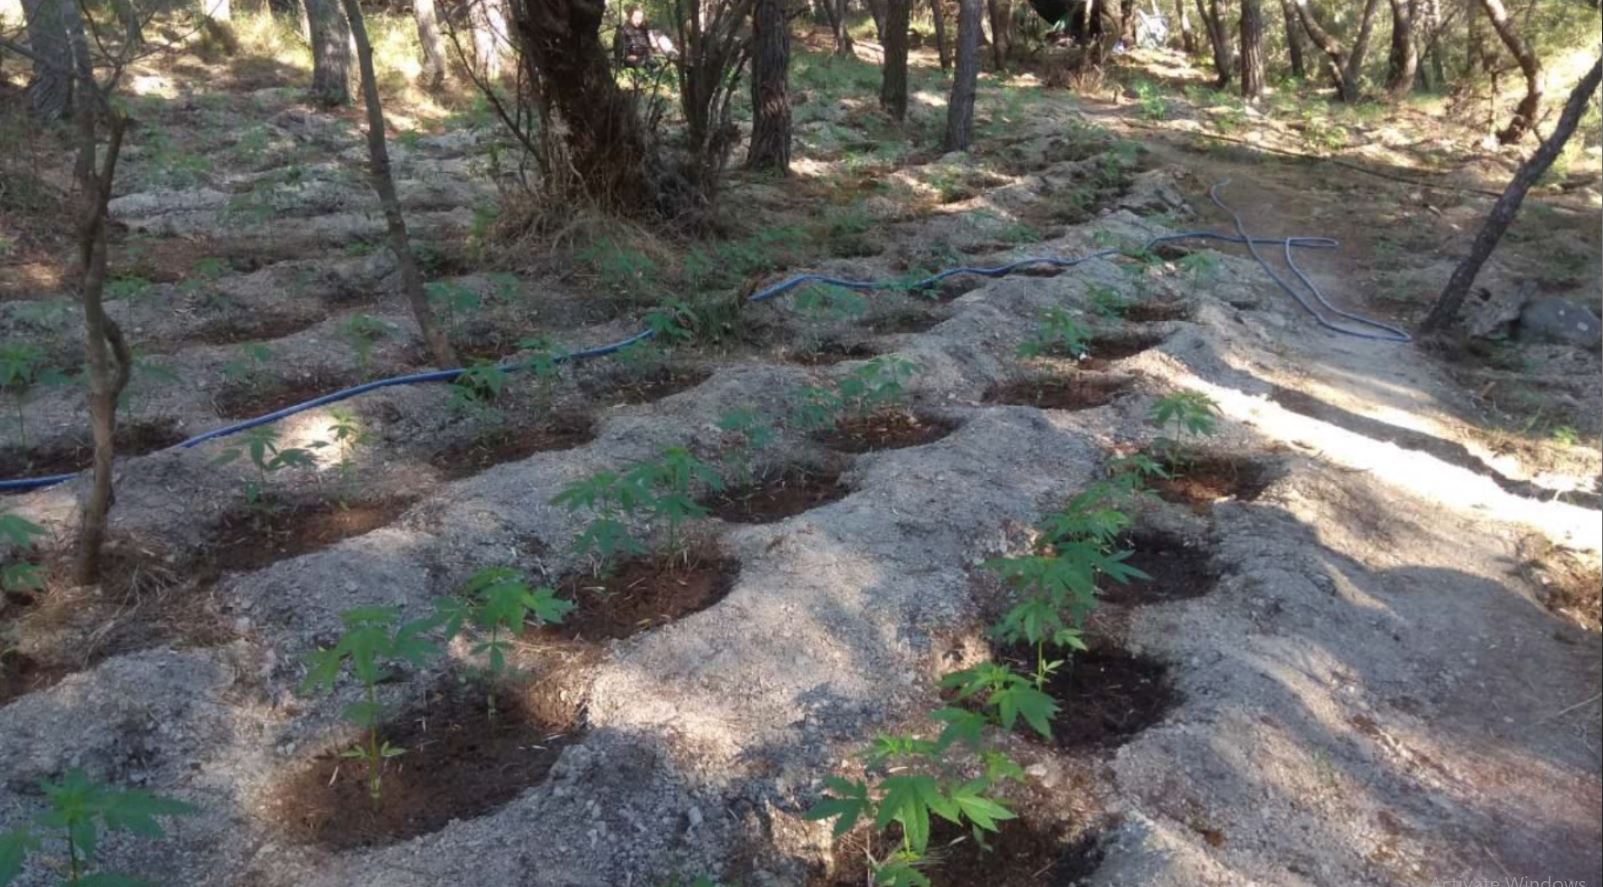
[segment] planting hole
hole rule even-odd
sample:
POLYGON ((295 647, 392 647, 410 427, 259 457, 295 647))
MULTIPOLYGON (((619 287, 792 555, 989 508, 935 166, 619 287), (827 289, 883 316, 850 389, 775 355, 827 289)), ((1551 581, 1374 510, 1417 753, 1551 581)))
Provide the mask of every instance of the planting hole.
POLYGON ((907 334, 923 332, 937 325, 946 319, 943 315, 924 311, 906 311, 885 315, 874 319, 867 324, 868 329, 875 335, 907 334))
POLYGON ((1084 363, 1087 368, 1092 368, 1091 361, 1116 361, 1128 358, 1162 344, 1168 336, 1164 334, 1149 332, 1129 332, 1103 335, 1093 338, 1088 346, 1091 360, 1084 363))
POLYGON ((1142 531, 1122 539, 1118 547, 1134 551, 1126 563, 1150 575, 1150 580, 1132 580, 1123 584, 1111 582, 1104 583, 1099 596, 1103 602, 1124 605, 1142 605, 1198 597, 1211 591, 1220 574, 1207 551, 1178 536, 1157 531, 1142 531))
POLYGON ((557 414, 541 425, 530 428, 502 428, 476 437, 465 445, 441 450, 433 454, 428 461, 447 478, 455 480, 473 475, 499 464, 521 460, 536 453, 570 449, 590 442, 595 436, 595 427, 589 417, 579 414, 557 414))
POLYGON ((1270 464, 1246 457, 1210 455, 1188 457, 1178 462, 1172 459, 1164 460, 1172 477, 1154 479, 1152 485, 1162 499, 1179 504, 1205 505, 1224 500, 1254 501, 1277 479, 1277 473, 1270 464))
MULTIPOLYGON (((1059 704, 1059 712, 1051 724, 1054 743, 1061 749, 1114 749, 1141 731, 1159 722, 1179 700, 1168 679, 1166 667, 1158 661, 1113 649, 1074 654, 1049 680, 1045 689, 1059 704)), ((1019 673, 1033 673, 1035 649, 1022 645, 1000 650, 999 659, 1009 662, 1019 673)), ((1017 729, 1028 736, 1036 735, 1021 723, 1017 729)))
POLYGON ((224 318, 206 325, 191 340, 202 344, 221 345, 237 344, 252 341, 268 341, 289 336, 315 325, 322 318, 309 315, 268 314, 256 316, 240 316, 237 311, 224 318))
POLYGON ((738 523, 768 523, 778 521, 843 498, 851 492, 840 480, 838 472, 792 469, 750 485, 726 490, 702 503, 713 515, 723 520, 738 523))
POLYGON ((680 367, 663 367, 641 377, 630 377, 619 383, 616 389, 607 395, 611 403, 617 405, 650 403, 697 386, 710 377, 711 373, 703 369, 680 367))
POLYGON ((454 684, 380 728, 381 736, 406 752, 385 763, 381 800, 376 804, 369 798, 365 763, 339 757, 339 750, 329 751, 281 785, 269 802, 274 818, 297 841, 338 849, 383 845, 437 831, 454 820, 480 816, 501 807, 544 778, 564 748, 575 740, 572 721, 545 720, 533 714, 537 705, 519 693, 499 692, 497 717, 490 719, 482 686, 454 684))
POLYGON ((1190 317, 1191 311, 1188 305, 1178 300, 1155 299, 1134 302, 1128 305, 1123 312, 1124 319, 1134 322, 1145 323, 1184 320, 1190 317))
MULTIPOLYGON (((18 446, 8 446, 0 450, 0 477, 11 478, 68 473, 86 470, 93 464, 93 442, 85 439, 36 446, 26 450, 18 446)), ((137 420, 120 424, 115 435, 115 450, 118 457, 143 455, 175 445, 185 439, 176 422, 170 419, 137 420)))
POLYGON ((984 403, 1033 406, 1041 409, 1078 410, 1100 407, 1112 402, 1116 395, 1130 386, 1131 380, 1124 378, 1077 375, 1043 376, 1021 379, 992 386, 983 397, 984 403))
POLYGON ((343 387, 345 383, 328 373, 317 372, 307 378, 290 381, 279 381, 265 385, 237 384, 224 388, 218 395, 215 402, 219 416, 230 419, 255 418, 330 393, 343 387))
POLYGON ((826 342, 809 349, 790 352, 786 357, 792 362, 808 366, 818 366, 829 365, 849 360, 867 360, 877 356, 878 352, 866 344, 847 345, 839 342, 826 342))
POLYGON ((35 690, 47 687, 55 683, 69 671, 65 668, 44 665, 32 657, 12 650, 0 651, 0 706, 35 690))
POLYGON ((683 554, 647 556, 626 561, 599 578, 587 572, 567 577, 556 585, 560 594, 578 605, 561 625, 543 630, 573 639, 598 640, 624 638, 708 608, 726 596, 733 587, 739 571, 739 562, 712 549, 683 554))
POLYGON ((218 571, 237 572, 257 570, 277 561, 323 549, 345 539, 361 535, 394 522, 413 500, 409 498, 399 498, 372 503, 321 501, 231 512, 224 517, 209 552, 213 565, 218 571))
POLYGON ((866 415, 843 418, 832 429, 818 436, 818 440, 829 448, 848 453, 858 453, 921 446, 945 437, 957 428, 957 423, 901 410, 887 410, 866 415))

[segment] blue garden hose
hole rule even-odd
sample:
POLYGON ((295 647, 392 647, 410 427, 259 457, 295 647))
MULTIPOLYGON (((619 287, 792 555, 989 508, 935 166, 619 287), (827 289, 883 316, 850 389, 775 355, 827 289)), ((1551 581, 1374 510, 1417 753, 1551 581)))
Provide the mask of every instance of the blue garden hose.
MULTIPOLYGON (((1334 249, 1339 245, 1335 239, 1320 237, 1263 238, 1247 235, 1239 216, 1221 201, 1217 193, 1228 181, 1212 186, 1209 198, 1233 217, 1236 235, 1205 231, 1189 231, 1155 237, 1145 242, 1143 252, 1164 243, 1185 240, 1207 240, 1243 244, 1269 277, 1324 328, 1335 333, 1367 339, 1404 343, 1412 339, 1400 329, 1338 309, 1329 303, 1293 260, 1294 248, 1334 249), (1352 329, 1332 323, 1275 272, 1256 249, 1257 244, 1281 245, 1289 268, 1323 308, 1340 317, 1382 331, 1378 333, 1352 329)), ((858 291, 927 289, 960 274, 997 279, 1030 267, 1070 268, 1091 260, 1119 255, 1120 249, 1108 248, 1075 258, 1029 257, 992 267, 961 266, 945 270, 915 281, 853 280, 810 273, 793 276, 751 294, 749 302, 761 303, 809 284, 830 285, 858 291)), ((371 391, 394 386, 453 381, 467 371, 464 367, 394 376, 346 388, 191 437, 159 452, 187 449, 283 419, 294 414, 341 401, 371 391)), ((558 354, 553 362, 566 363, 607 356, 654 337, 657 331, 648 328, 624 339, 588 349, 558 354)), ((78 473, 71 473, 0 481, 0 492, 16 492, 44 488, 72 480, 78 473)), ((525 368, 521 362, 505 362, 497 365, 502 371, 513 372, 525 368)))

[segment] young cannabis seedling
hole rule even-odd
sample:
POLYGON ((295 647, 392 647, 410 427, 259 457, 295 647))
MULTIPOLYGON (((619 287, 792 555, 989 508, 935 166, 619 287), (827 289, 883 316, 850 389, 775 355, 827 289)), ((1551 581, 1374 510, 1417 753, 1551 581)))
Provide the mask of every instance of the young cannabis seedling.
POLYGON ((454 332, 465 322, 483 308, 483 298, 477 291, 460 283, 445 281, 434 281, 425 285, 425 295, 428 302, 440 317, 442 325, 448 330, 454 332))
POLYGON ((328 428, 330 440, 313 442, 312 447, 334 446, 337 451, 336 469, 339 474, 341 487, 348 492, 354 488, 355 470, 353 455, 357 447, 366 442, 367 434, 359 418, 353 412, 341 407, 331 407, 329 413, 331 422, 328 428))
POLYGON ((1121 319, 1129 309, 1130 303, 1116 288, 1102 284, 1095 284, 1088 287, 1087 296, 1095 313, 1107 319, 1121 319))
POLYGON ((983 777, 964 780, 944 757, 950 744, 913 737, 880 736, 867 755, 869 780, 851 780, 837 776, 825 777, 829 793, 805 813, 806 820, 834 820, 833 835, 838 838, 846 834, 861 820, 870 820, 879 832, 897 824, 902 836, 896 849, 882 856, 869 855, 875 884, 891 887, 930 887, 930 880, 920 869, 927 861, 933 815, 959 826, 968 825, 978 841, 985 833, 997 833, 1000 823, 1017 817, 995 794, 996 783, 989 772, 983 777))
POLYGON ((522 339, 517 344, 520 349, 528 352, 521 362, 522 367, 534 381, 539 405, 544 409, 549 409, 553 401, 555 384, 560 372, 560 367, 564 354, 548 336, 539 336, 522 339))
POLYGON ((241 346, 234 358, 224 365, 221 370, 224 377, 251 390, 258 390, 265 386, 272 361, 272 351, 268 346, 260 342, 250 342, 241 346))
POLYGON ((388 666, 399 661, 419 667, 439 652, 439 648, 424 635, 438 625, 438 619, 422 619, 401 623, 399 608, 371 606, 351 609, 340 614, 346 630, 334 647, 317 650, 307 655, 309 670, 301 685, 302 693, 332 691, 342 671, 348 668, 363 686, 363 699, 344 708, 343 717, 366 732, 364 741, 343 752, 342 757, 362 760, 368 767, 368 786, 371 799, 376 805, 382 798, 382 768, 385 761, 403 754, 405 750, 380 739, 379 728, 385 710, 377 698, 377 686, 389 676, 388 666))
POLYGON ((66 376, 59 371, 46 365, 44 353, 32 343, 13 343, 0 344, 0 389, 11 396, 20 444, 24 451, 29 447, 24 409, 39 387, 65 384, 66 376))
POLYGON ((447 640, 455 636, 469 622, 488 635, 471 649, 474 655, 487 657, 487 707, 491 721, 497 716, 496 685, 508 674, 507 653, 511 643, 531 624, 535 626, 559 623, 574 606, 572 602, 558 598, 553 590, 547 587, 531 588, 520 571, 505 567, 492 567, 479 570, 470 577, 463 590, 464 597, 442 599, 436 602, 447 640))
POLYGON ((680 529, 686 521, 707 516, 708 510, 696 501, 691 492, 692 484, 699 482, 716 491, 723 489, 723 480, 714 468, 696 458, 683 446, 665 449, 658 460, 639 464, 629 472, 629 479, 637 488, 649 491, 643 503, 651 517, 662 520, 666 525, 668 551, 672 554, 680 552, 680 529))
POLYGON ((770 419, 749 408, 741 408, 725 413, 718 421, 719 429, 739 441, 725 447, 721 457, 728 467, 735 485, 747 485, 753 482, 754 476, 752 465, 757 452, 771 445, 778 433, 770 419))
POLYGON ((594 558, 594 572, 599 575, 605 567, 621 557, 645 554, 646 547, 629 532, 627 517, 648 504, 651 492, 642 486, 638 477, 602 471, 568 485, 551 500, 552 504, 566 507, 571 513, 583 509, 591 512, 594 516, 574 542, 574 551, 594 558))
MULTIPOLYGON (((19 552, 29 551, 32 547, 34 538, 49 535, 44 528, 0 506, 0 538, 12 549, 19 552)), ((34 591, 44 588, 44 581, 37 564, 24 560, 0 567, 0 591, 34 591)))
POLYGON ((1174 392, 1158 399, 1154 404, 1148 416, 1148 423, 1165 433, 1156 443, 1168 465, 1183 467, 1189 461, 1181 441, 1186 438, 1203 438, 1216 432, 1219 412, 1217 402, 1204 392, 1187 390, 1174 392))
MULTIPOLYGON (((1057 703, 1041 689, 1044 683, 1038 674, 1035 680, 1018 674, 1005 665, 987 662, 946 676, 941 681, 942 688, 956 691, 954 701, 961 702, 973 700, 983 705, 982 713, 952 706, 938 711, 933 716, 944 723, 941 741, 947 744, 958 741, 978 746, 985 724, 993 723, 1010 732, 1021 719, 1044 738, 1051 739, 1051 723, 1059 709, 1057 703)), ((1062 663, 1043 663, 1042 668, 1055 668, 1062 663)))
POLYGON ((1081 360, 1089 354, 1090 331, 1070 313, 1058 307, 1050 307, 1043 312, 1035 334, 1021 345, 1018 352, 1022 357, 1033 358, 1049 355, 1059 355, 1081 360))
POLYGON ((372 354, 377 344, 384 339, 395 335, 396 331, 392 325, 374 316, 364 313, 357 313, 340 326, 340 335, 349 345, 356 360, 359 373, 363 376, 367 375, 370 365, 372 354))
POLYGON ((0 833, 0 887, 12 883, 21 873, 29 855, 38 853, 49 835, 59 837, 65 846, 64 870, 57 869, 64 885, 136 885, 144 882, 109 873, 90 873, 103 831, 121 831, 155 839, 165 836, 159 818, 198 813, 198 809, 187 803, 141 790, 120 789, 91 781, 81 768, 72 768, 59 781, 40 783, 51 808, 36 817, 32 825, 0 833))
POLYGON ((269 475, 288 468, 313 466, 315 461, 310 451, 302 448, 279 448, 278 443, 278 431, 272 424, 252 428, 244 432, 214 460, 214 464, 225 465, 246 457, 257 472, 255 479, 246 482, 244 489, 247 504, 254 509, 266 508, 269 475))

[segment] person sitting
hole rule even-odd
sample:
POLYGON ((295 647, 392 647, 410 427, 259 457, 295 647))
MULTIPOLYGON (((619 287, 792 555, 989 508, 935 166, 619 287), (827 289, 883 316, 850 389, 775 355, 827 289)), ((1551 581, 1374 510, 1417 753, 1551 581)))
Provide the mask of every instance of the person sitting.
POLYGON ((642 9, 634 6, 628 10, 625 20, 618 25, 614 40, 614 52, 616 64, 626 68, 637 68, 647 66, 653 58, 653 42, 651 33, 642 9))

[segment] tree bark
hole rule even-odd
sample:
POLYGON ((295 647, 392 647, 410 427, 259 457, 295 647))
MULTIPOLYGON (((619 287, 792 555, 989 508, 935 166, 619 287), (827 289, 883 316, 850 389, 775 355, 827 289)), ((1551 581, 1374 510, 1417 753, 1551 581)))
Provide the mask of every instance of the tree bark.
POLYGON ((888 0, 884 34, 880 104, 897 121, 905 120, 907 105, 908 75, 908 50, 911 0, 888 0))
POLYGON ((554 199, 569 199, 582 196, 611 210, 637 215, 656 203, 647 168, 647 148, 639 119, 631 102, 616 84, 599 34, 605 5, 599 0, 514 0, 512 7, 513 30, 522 49, 520 57, 541 104, 542 136, 567 155, 547 163, 548 188, 555 187, 554 199), (576 187, 582 194, 564 193, 576 187))
POLYGON ((831 12, 831 22, 835 45, 836 54, 842 56, 849 56, 853 54, 853 41, 849 33, 847 17, 848 7, 848 0, 825 0, 831 12))
POLYGON ((754 169, 767 169, 788 175, 791 149, 791 112, 788 96, 788 66, 790 54, 790 38, 784 0, 757 0, 752 12, 752 23, 754 42, 751 85, 753 109, 753 127, 746 165, 754 169))
POLYGON ((864 7, 869 11, 875 27, 876 41, 883 45, 885 38, 885 22, 887 10, 887 0, 863 0, 864 7))
POLYGON ((1285 28, 1285 33, 1291 76, 1301 79, 1306 77, 1306 68, 1304 60, 1304 49, 1302 37, 1302 29, 1297 19, 1297 13, 1291 0, 1281 0, 1281 5, 1285 28))
POLYGON ((1207 0, 1206 6, 1203 0, 1196 0, 1199 16, 1208 35, 1216 72, 1216 88, 1225 89, 1230 83, 1234 66, 1232 43, 1220 0, 1207 0))
POLYGON ((435 0, 414 0, 414 14, 418 36, 423 58, 420 81, 425 89, 431 91, 439 90, 444 86, 446 74, 446 59, 437 17, 435 0))
POLYGON ((1445 66, 1441 44, 1442 19, 1441 14, 1441 0, 1424 0, 1424 12, 1427 31, 1425 37, 1429 76, 1429 87, 1436 91, 1444 91, 1446 87, 1445 66))
POLYGON ((346 16, 340 7, 340 0, 304 0, 308 18, 313 58, 313 70, 312 95, 315 101, 327 107, 349 104, 350 32, 346 16))
POLYGON ((508 34, 506 8, 503 0, 472 0, 470 10, 475 58, 476 63, 486 80, 492 82, 502 76, 503 46, 508 34))
POLYGON ((1477 67, 1485 68, 1487 57, 1479 0, 1464 0, 1463 11, 1465 22, 1465 57, 1460 73, 1461 79, 1468 79, 1472 77, 1477 67))
POLYGON ((986 0, 992 38, 991 43, 994 69, 999 72, 1006 71, 1006 63, 1011 47, 1011 10, 1008 0, 986 0))
POLYGON ((958 0, 958 27, 956 61, 943 146, 946 151, 968 150, 972 138, 972 123, 979 67, 982 8, 982 0, 958 0))
POLYGON ((1501 40, 1518 62, 1526 82, 1526 92, 1508 125, 1497 134, 1500 144, 1509 144, 1519 141, 1535 124, 1543 93, 1541 64, 1531 47, 1523 40, 1500 0, 1481 0, 1481 5, 1501 40))
POLYGON ((1366 53, 1373 15, 1377 0, 1366 0, 1358 37, 1351 52, 1320 25, 1309 6, 1309 0, 1292 0, 1303 26, 1313 43, 1325 57, 1325 65, 1342 101, 1351 103, 1359 99, 1358 77, 1363 57, 1366 53))
POLYGON ((1418 10, 1418 0, 1389 0, 1393 23, 1388 60, 1387 92, 1394 101, 1404 98, 1412 91, 1418 64, 1414 27, 1418 10))
POLYGON ((1241 81, 1243 98, 1254 100, 1262 96, 1266 79, 1263 44, 1264 27, 1261 0, 1241 0, 1240 30, 1241 34, 1241 81))
POLYGON ((1597 91, 1603 72, 1603 58, 1600 58, 1572 92, 1553 131, 1534 153, 1522 163, 1489 214, 1465 258, 1456 268, 1445 288, 1420 328, 1421 334, 1439 332, 1455 321, 1479 271, 1491 254, 1514 219, 1529 189, 1551 166, 1575 131, 1593 92, 1597 91))
POLYGON ((98 105, 98 84, 80 76, 76 113, 78 140, 75 175, 80 203, 78 235, 79 259, 83 275, 81 293, 85 330, 85 364, 88 383, 86 397, 94 446, 91 484, 82 509, 75 579, 81 585, 93 585, 101 579, 102 554, 110 509, 114 503, 113 476, 117 401, 131 374, 131 354, 116 323, 105 315, 103 300, 107 263, 107 208, 127 119, 107 104, 109 131, 104 156, 97 156, 98 122, 102 110, 98 105))
POLYGON ((65 8, 72 0, 24 0, 23 6, 29 50, 35 55, 28 91, 31 106, 35 114, 45 120, 61 120, 71 112, 74 85, 72 52, 69 44, 65 8))
POLYGON ((402 288, 423 338, 439 368, 456 367, 458 361, 449 339, 436 322, 426 296, 422 278, 410 248, 409 236, 393 179, 387 150, 384 115, 378 90, 371 46, 358 0, 341 0, 355 45, 367 120, 367 137, 372 185, 379 198, 385 218, 391 247, 398 264, 402 288))
POLYGON ((952 61, 951 56, 951 49, 947 38, 944 0, 930 0, 934 32, 934 38, 936 43, 939 63, 942 70, 946 71, 950 69, 952 61))
POLYGON ((1196 53, 1198 48, 1196 36, 1194 32, 1185 0, 1176 0, 1175 4, 1182 49, 1188 55, 1196 53))

